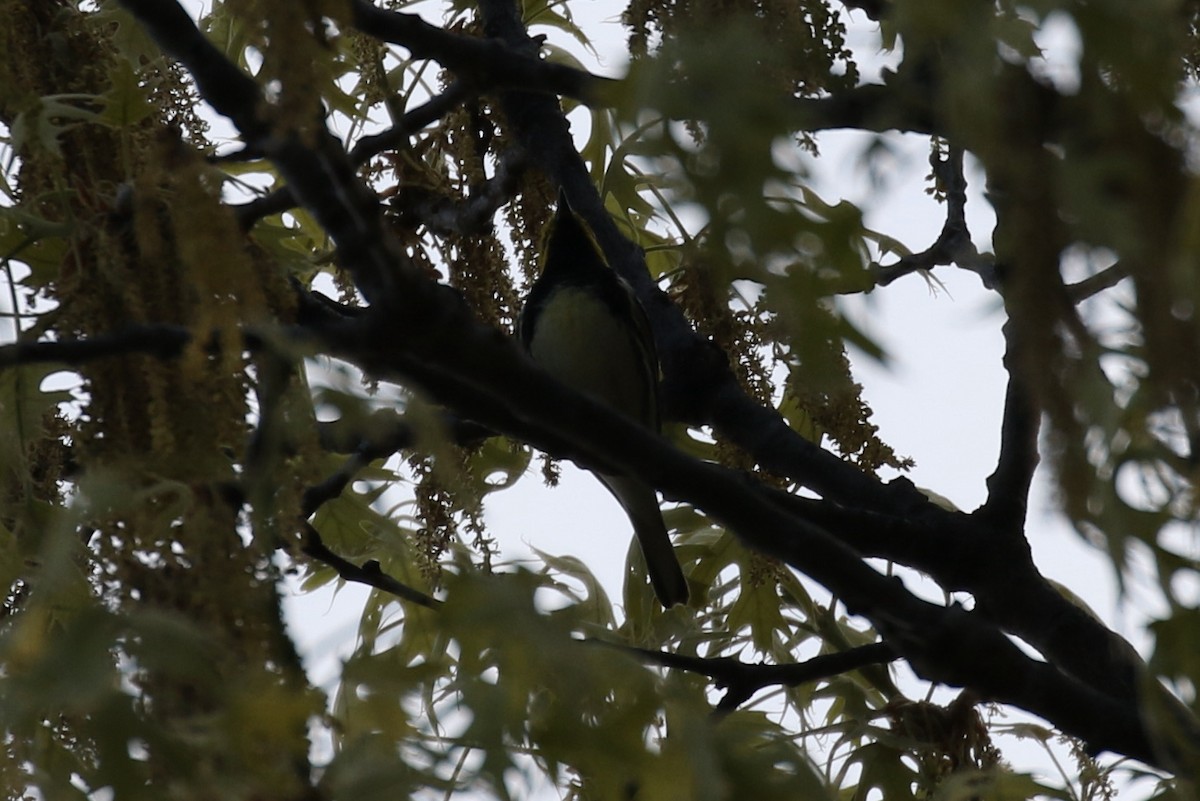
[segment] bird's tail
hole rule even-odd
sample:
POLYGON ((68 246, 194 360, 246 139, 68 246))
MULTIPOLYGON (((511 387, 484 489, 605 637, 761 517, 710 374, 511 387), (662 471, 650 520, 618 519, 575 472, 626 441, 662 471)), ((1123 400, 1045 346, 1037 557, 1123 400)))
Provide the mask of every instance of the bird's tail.
POLYGON ((650 580, 656 595, 664 607, 669 608, 678 604, 685 604, 689 596, 689 589, 663 521, 656 494, 653 489, 642 483, 624 476, 599 475, 604 484, 622 505, 631 521, 645 560, 650 580))

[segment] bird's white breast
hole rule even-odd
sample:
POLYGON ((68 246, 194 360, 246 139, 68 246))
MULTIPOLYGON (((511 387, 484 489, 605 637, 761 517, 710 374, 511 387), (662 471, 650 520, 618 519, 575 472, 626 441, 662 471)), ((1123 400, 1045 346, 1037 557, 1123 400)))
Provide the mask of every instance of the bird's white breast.
POLYGON ((579 288, 565 287, 553 294, 543 308, 529 348, 532 357, 547 371, 564 383, 592 395, 637 420, 647 423, 652 417, 652 388, 648 385, 643 358, 629 330, 614 317, 601 301, 579 288))

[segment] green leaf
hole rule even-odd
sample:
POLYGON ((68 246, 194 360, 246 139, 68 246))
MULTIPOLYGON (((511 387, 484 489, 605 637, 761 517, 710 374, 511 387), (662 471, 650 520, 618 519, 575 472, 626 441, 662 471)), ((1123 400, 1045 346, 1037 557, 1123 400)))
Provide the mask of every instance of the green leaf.
POLYGON ((97 708, 117 688, 117 678, 112 651, 119 628, 117 620, 106 612, 93 608, 78 612, 69 619, 51 613, 47 608, 36 608, 24 611, 17 623, 0 634, 0 664, 6 665, 0 695, 0 717, 11 725, 22 726, 37 724, 48 709, 55 709, 57 714, 85 714, 97 708))
POLYGON ((955 772, 941 781, 932 801, 1023 801, 1036 798, 1052 798, 1070 801, 1073 797, 1070 793, 1038 782, 1026 774, 1014 773, 1001 767, 995 767, 983 770, 967 770, 955 772))
POLYGON ((867 801, 872 790, 877 790, 886 801, 917 801, 913 788, 917 780, 917 774, 903 760, 904 752, 896 748, 878 743, 870 743, 851 753, 846 761, 850 764, 857 764, 862 769, 852 797, 852 801, 867 801))
POLYGON ((17 151, 27 148, 43 150, 58 157, 62 155, 59 140, 65 132, 83 123, 97 121, 99 117, 98 107, 100 98, 93 95, 79 94, 46 95, 38 99, 32 107, 24 110, 16 116, 11 126, 11 134, 14 147, 17 151))
POLYGON ((24 282, 28 287, 44 287, 58 278, 67 249, 66 239, 75 231, 73 224, 47 220, 29 213, 22 206, 0 208, 0 254, 29 267, 31 274, 24 282))
POLYGON ((148 100, 140 78, 129 61, 124 58, 118 58, 109 71, 110 88, 101 98, 104 108, 98 119, 102 123, 119 128, 136 124, 154 113, 154 108, 148 100))
POLYGON ((350 487, 336 498, 323 504, 313 519, 313 525, 320 533, 325 544, 342 557, 355 561, 378 557, 380 547, 385 548, 390 555, 409 552, 409 544, 415 532, 372 508, 373 503, 388 487, 382 485, 362 494, 350 487))
POLYGON ((761 653, 773 653, 776 634, 788 627, 781 611, 780 599, 774 581, 766 581, 759 583, 748 582, 743 574, 740 593, 729 614, 727 624, 731 630, 736 632, 748 627, 755 649, 761 653))
POLYGON ((585 595, 582 604, 588 608, 596 623, 601 626, 610 627, 616 625, 612 612, 613 606, 605 590, 595 576, 580 559, 569 556, 555 556, 534 548, 535 554, 546 563, 547 567, 555 572, 575 579, 584 585, 585 595))

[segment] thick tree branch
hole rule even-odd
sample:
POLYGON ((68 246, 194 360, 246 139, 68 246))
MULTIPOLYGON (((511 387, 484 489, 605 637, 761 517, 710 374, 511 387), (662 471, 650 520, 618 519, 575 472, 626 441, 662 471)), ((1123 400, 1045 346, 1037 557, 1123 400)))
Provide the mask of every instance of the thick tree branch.
POLYGON ((324 504, 338 497, 355 478, 359 472, 367 467, 374 459, 369 452, 365 450, 353 453, 331 474, 319 483, 306 488, 302 498, 301 514, 306 519, 312 516, 324 504))
MULTIPOLYGON (((607 219, 589 206, 598 206, 598 201, 588 194, 586 180, 579 177, 581 172, 573 162, 575 155, 569 147, 560 145, 558 141, 563 127, 560 120, 555 123, 553 111, 539 106, 540 99, 522 95, 510 95, 506 100, 512 121, 517 125, 531 151, 538 153, 544 169, 554 175, 573 192, 578 185, 582 194, 578 199, 572 194, 572 203, 596 225, 599 238, 616 267, 636 285, 647 306, 652 310, 651 317, 656 325, 656 336, 666 329, 661 341, 666 342, 664 362, 670 359, 671 335, 683 331, 685 340, 690 334, 685 324, 672 331, 670 323, 664 324, 663 320, 670 320, 671 309, 661 316, 653 312, 662 306, 670 306, 654 290, 637 258, 623 259, 622 255, 628 256, 631 246, 617 238, 615 244, 604 228, 607 219), (521 127, 527 125, 528 129, 522 132, 521 127)), ((878 501, 881 495, 877 486, 865 489, 865 493, 840 495, 850 504, 855 503, 870 509, 874 503, 880 509, 895 512, 936 516, 924 498, 903 502, 902 495, 894 495, 885 502, 878 501)), ((1044 590, 1038 597, 1049 599, 1048 587, 1038 574, 1027 553, 1014 554, 1018 557, 1013 568, 1044 590)), ((1076 619, 1082 637, 1096 643, 1106 642, 1113 635, 1095 621, 1085 622, 1076 619)), ((827 477, 819 485, 826 497, 837 498, 847 487, 827 477)), ((705 377, 697 383, 698 394, 704 398, 702 384, 722 385, 719 377, 714 381, 713 374, 702 371, 688 371, 705 377)), ((1034 616, 1023 621, 1023 626, 1042 635, 1048 628, 1040 624, 1046 618, 1034 616)), ((501 30, 516 23, 510 17, 506 23, 502 7, 494 20, 489 20, 489 26, 501 30)), ((1059 596, 1053 606, 1060 614, 1055 619, 1071 618, 1066 601, 1059 596)), ((986 584, 984 595, 998 584, 981 579, 982 571, 977 570, 972 582, 986 584)), ((760 462, 770 464, 772 460, 763 457, 766 449, 751 447, 746 448, 760 458, 760 462)), ((755 419, 754 414, 763 411, 749 404, 748 415, 741 415, 741 420, 755 419)), ((786 441, 791 433, 784 428, 774 442, 786 441)), ((1125 702, 1134 703, 1130 696, 1121 691, 1117 696, 1125 702)), ((494 3, 485 3, 485 12, 491 14, 494 3)), ((840 473, 834 468, 833 475, 840 477, 840 473)), ((713 422, 721 423, 718 416, 713 422)), ((769 430, 762 426, 758 431, 769 430)))
POLYGON ((10 345, 0 346, 0 369, 26 364, 52 362, 76 365, 107 357, 143 353, 161 358, 177 357, 191 339, 191 333, 186 327, 162 324, 137 326, 102 336, 96 336, 85 339, 33 342, 20 342, 10 345))
POLYGON ((1007 346, 1004 362, 1008 376, 1001 432, 1001 447, 996 468, 987 480, 988 498, 978 511, 980 518, 995 526, 1006 536, 1022 536, 1034 473, 1039 462, 1038 437, 1040 426, 1040 412, 1035 403, 1033 393, 1021 373, 1020 364, 1025 357, 1021 350, 1023 344, 1018 326, 1011 319, 1003 326, 1007 346))
POLYGON ((764 488, 776 504, 796 516, 835 534, 839 539, 864 557, 885 559, 895 564, 910 567, 928 575, 947 591, 970 591, 982 579, 975 567, 981 557, 976 532, 978 525, 968 515, 961 513, 926 515, 915 513, 910 518, 837 505, 829 501, 802 497, 778 490, 764 488))
MULTIPOLYGON (((912 598, 896 584, 862 565, 854 552, 845 550, 838 559, 830 560, 829 555, 811 550, 812 543, 805 544, 802 537, 798 539, 795 532, 781 531, 776 524, 757 524, 759 516, 751 512, 749 522, 730 520, 731 527, 740 532, 761 532, 747 536, 752 545, 782 556, 794 565, 820 580, 844 598, 852 609, 872 618, 883 632, 898 624, 909 638, 921 643, 921 637, 913 633, 923 631, 921 625, 901 623, 906 611, 925 610, 923 614, 936 617, 947 612, 912 598), (835 569, 814 572, 811 565, 814 559, 835 569), (887 588, 886 596, 894 596, 897 589, 901 594, 892 598, 877 597, 878 591, 887 588), (777 531, 781 536, 777 539, 770 535, 765 542, 763 532, 777 531), (841 591, 839 587, 858 587, 858 592, 841 591), (838 578, 845 570, 852 574, 838 578), (915 603, 911 610, 905 607, 915 603), (868 608, 858 608, 862 603, 868 608)), ((983 669, 989 676, 992 672, 991 659, 997 655, 985 649, 976 653, 977 661, 956 656, 957 668, 948 675, 944 666, 933 665, 926 674, 931 678, 951 683, 968 685, 988 694, 989 686, 998 687, 998 699, 1015 703, 1043 715, 1053 722, 1100 747, 1120 748, 1120 743, 1111 743, 1106 738, 1112 734, 1102 727, 1099 731, 1091 729, 1088 716, 1072 710, 1053 698, 1061 692, 1068 692, 1066 697, 1091 698, 1085 688, 1071 684, 1050 690, 1033 692, 1026 688, 1015 698, 1008 697, 1005 691, 1007 682, 1001 681, 999 676, 991 676, 991 681, 981 681, 972 671, 983 669), (1064 720, 1057 717, 1055 711, 1068 716, 1064 720)), ((530 386, 518 370, 512 385, 526 387, 538 397, 547 399, 553 409, 568 409, 568 420, 588 419, 603 443, 626 442, 631 438, 652 436, 618 416, 607 422, 617 425, 616 433, 606 430, 604 418, 614 417, 609 410, 558 386, 550 379, 548 386, 530 386), (572 403, 580 403, 589 408, 587 412, 570 412, 572 403)), ((722 476, 715 485, 704 481, 695 486, 684 470, 683 483, 685 495, 679 496, 703 508, 711 507, 700 498, 711 498, 717 508, 731 506, 736 509, 751 510, 755 507, 766 507, 768 520, 775 516, 768 510, 773 506, 759 488, 733 473, 703 464, 701 470, 717 470, 722 476), (733 489, 733 497, 722 498, 728 489, 733 489), (751 492, 750 498, 740 497, 740 492, 751 492)), ((317 538, 303 549, 311 556, 331 565, 346 579, 375 586, 407 600, 428 606, 434 603, 431 599, 383 574, 370 564, 358 567, 327 550, 317 538)), ((659 440, 651 440, 651 445, 635 442, 632 454, 592 464, 612 465, 618 469, 637 472, 633 467, 664 449, 671 460, 681 458, 692 462, 659 440)), ((574 442, 573 436, 547 437, 537 434, 539 427, 524 416, 500 418, 525 429, 525 437, 534 441, 574 442)), ((918 659, 936 662, 938 651, 946 644, 939 642, 924 642, 918 650, 918 659)), ((1028 669, 1036 665, 1014 649, 1007 662, 1011 668, 1028 669), (1022 666, 1010 664, 1017 657, 1028 662, 1022 666)), ((966 625, 964 632, 987 643, 986 627, 966 625)), ((1055 606, 1049 600, 1031 592, 1030 596, 1043 614, 1055 606)), ((818 528, 808 528, 806 524, 799 524, 802 531, 830 542, 828 535, 818 528)), ((1126 720, 1132 712, 1120 713, 1120 708, 1110 699, 1104 709, 1126 720)), ((362 334, 366 340, 389 350, 387 343, 379 336, 362 334)), ((1022 594, 1037 587, 1016 587, 1008 583, 1006 593, 1022 594)), ((432 371, 424 376, 431 386, 437 387, 440 381, 432 371)), ((1057 626, 1060 635, 1078 629, 1077 625, 1063 626, 1060 622, 1057 626)), ((1144 746, 1128 753, 1153 761, 1144 751, 1144 746)), ((670 461, 663 469, 670 473, 679 472, 679 467, 670 461)), ((910 660, 914 659, 913 651, 901 648, 900 653, 910 660)), ((1010 647, 1006 640, 992 638, 992 644, 1010 647)), ((955 619, 951 628, 956 631, 967 624, 955 619)), ((595 441, 586 446, 589 450, 604 451, 595 441)), ((360 318, 349 323, 356 326, 369 322, 368 318, 360 318)), ((473 393, 472 389, 462 386, 461 382, 456 391, 473 393)), ((492 398, 484 398, 484 408, 491 408, 492 398)), ((788 528, 797 525, 797 521, 785 518, 788 528)), ((520 354, 508 354, 509 358, 521 359, 520 354)), ((577 450, 583 447, 576 443, 568 448, 577 450)), ((656 480, 662 483, 660 475, 655 471, 656 480)), ((534 420, 544 416, 534 412, 534 420)), ((721 512, 713 510, 716 517, 722 517, 721 512)), ((835 546, 835 551, 843 550, 845 546, 835 546)), ((1092 698, 1085 703, 1094 704, 1097 699, 1092 698)), ((462 402, 463 397, 456 397, 455 401, 462 402)), ((510 387, 506 394, 515 394, 510 387)), ((388 361, 386 352, 381 359, 388 361)), ((519 398, 522 392, 514 391, 519 398)), ((734 517, 745 516, 739 512, 734 517)))
MULTIPOLYGON (((1065 439, 1082 444, 1085 440, 1068 385, 1076 364, 1069 354, 1087 340, 1059 271, 1062 253, 1070 239, 1062 216, 1060 159, 1051 155, 1044 144, 1064 136, 1063 109, 1055 96, 1022 69, 1006 65, 998 79, 997 91, 1007 109, 1001 128, 979 141, 973 150, 988 170, 998 219, 993 239, 1004 269, 1000 286, 1013 331, 1020 331, 1019 341, 1010 336, 1006 364, 1011 376, 1002 455, 993 483, 998 499, 991 510, 1002 525, 986 525, 978 533, 980 571, 1001 565, 1006 581, 981 578, 973 588, 978 610, 1038 649, 1056 668, 1114 698, 1129 698, 1148 708, 1167 710, 1186 734, 1188 758, 1194 759, 1198 724, 1190 712, 1154 679, 1128 643, 1069 601, 1039 574, 1032 562, 1028 540, 1013 520, 1018 514, 1002 507, 1004 502, 1017 502, 1024 493, 1032 463, 1038 410, 1045 410, 1065 439)), ((1167 146, 1148 133, 1143 143, 1159 156, 1167 146)), ((1161 764, 1171 769, 1177 754, 1160 753, 1161 764)), ((1179 176, 1183 174, 1182 154, 1174 153, 1179 176)))
POLYGON ((570 96, 588 104, 600 102, 613 81, 568 66, 544 62, 536 57, 536 48, 530 53, 514 50, 493 39, 484 39, 448 32, 423 21, 420 17, 378 8, 368 0, 352 0, 353 23, 356 28, 379 39, 403 46, 416 58, 434 59, 463 79, 477 86, 514 88, 570 96))
POLYGON ((829 130, 851 129, 881 133, 891 131, 937 135, 944 134, 944 127, 936 118, 927 97, 898 91, 895 84, 895 75, 891 74, 892 81, 884 84, 865 84, 823 97, 805 97, 790 99, 789 103, 795 126, 800 130, 815 132, 829 130))
MULTIPOLYGON (((1126 641, 1063 595, 1039 573, 1017 517, 1024 513, 999 507, 997 511, 897 520, 890 516, 840 507, 825 501, 789 496, 776 490, 774 500, 795 515, 837 534, 840 540, 867 557, 881 558, 924 572, 946 590, 972 593, 980 613, 1039 650, 1057 668, 1110 696, 1137 703, 1139 683, 1147 681, 1144 662, 1126 641)), ((1005 461, 1011 460, 1013 476, 1005 479, 1017 483, 1015 505, 1025 506, 1021 486, 1032 466, 1019 464, 1019 453, 1024 446, 1010 443, 1005 461)), ((1010 418, 1007 437, 1016 440, 1021 424, 1010 418)), ((1024 429, 1023 434, 1036 437, 1036 415, 1032 430, 1024 429)), ((1181 720, 1189 719, 1186 713, 1176 709, 1181 720)), ((1163 696, 1169 709, 1177 706, 1163 696)), ((992 495, 999 502, 1002 492, 992 495)))
POLYGON ((492 427, 512 433, 558 455, 573 456, 586 466, 626 472, 660 488, 667 497, 696 505, 745 539, 752 547, 781 558, 832 590, 852 612, 867 617, 890 644, 926 678, 957 686, 970 686, 992 700, 1013 703, 1042 716, 1097 748, 1113 749, 1153 763, 1158 759, 1139 720, 1134 697, 1106 695, 1024 655, 998 630, 972 614, 927 603, 912 596, 899 581, 881 575, 823 529, 785 512, 760 485, 730 470, 697 461, 677 451, 664 440, 591 399, 577 395, 541 373, 510 341, 473 325, 464 307, 449 324, 455 336, 417 336, 411 330, 398 330, 373 315, 337 332, 327 331, 329 347, 378 375, 408 374, 417 378, 429 394, 492 427), (407 350, 412 357, 396 357, 407 350))

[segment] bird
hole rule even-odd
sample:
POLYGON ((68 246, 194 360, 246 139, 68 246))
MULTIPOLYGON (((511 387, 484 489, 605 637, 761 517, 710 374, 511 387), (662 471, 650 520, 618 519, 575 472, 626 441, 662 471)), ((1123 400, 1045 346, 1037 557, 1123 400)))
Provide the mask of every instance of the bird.
MULTIPOLYGON (((648 320, 631 287, 611 268, 586 222, 573 209, 562 191, 542 251, 542 270, 527 295, 518 323, 519 340, 536 364, 567 386, 587 394, 656 432, 660 429, 658 390, 658 363, 648 320)), ((627 512, 644 558, 655 595, 665 608, 688 603, 689 588, 663 520, 655 489, 637 479, 626 475, 593 472, 627 512)))

